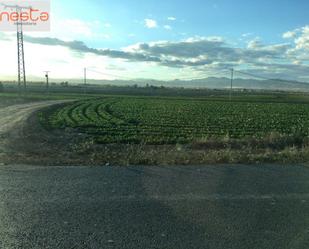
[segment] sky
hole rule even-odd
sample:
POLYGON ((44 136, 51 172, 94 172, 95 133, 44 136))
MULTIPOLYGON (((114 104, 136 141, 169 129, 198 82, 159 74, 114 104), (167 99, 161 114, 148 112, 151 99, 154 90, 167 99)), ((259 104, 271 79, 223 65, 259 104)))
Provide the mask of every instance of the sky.
MULTIPOLYGON (((228 77, 231 68, 257 76, 309 82, 309 0, 261 0, 257 1, 249 0, 163 0, 91 0, 51 0, 51 32, 25 32, 25 45, 26 67, 28 77, 39 78, 44 76, 43 71, 49 70, 51 78, 83 78, 83 67, 88 69, 88 77, 95 79, 134 79, 139 78, 163 80, 182 79, 191 79, 209 77, 228 77)), ((0 54, 5 60, 0 60, 0 80, 15 79, 17 70, 16 45, 16 36, 14 32, 0 32, 0 54)))

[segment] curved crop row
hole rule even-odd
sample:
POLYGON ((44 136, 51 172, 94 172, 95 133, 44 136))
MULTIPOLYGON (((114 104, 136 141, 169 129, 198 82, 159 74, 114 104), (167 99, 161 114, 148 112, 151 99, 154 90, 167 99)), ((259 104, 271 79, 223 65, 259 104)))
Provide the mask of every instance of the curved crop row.
POLYGON ((252 136, 260 137, 273 132, 287 135, 298 134, 309 136, 309 104, 272 103, 216 102, 204 101, 160 99, 126 98, 107 98, 82 101, 57 109, 49 119, 53 128, 63 128, 67 127, 76 128, 95 137, 98 142, 105 143, 146 143, 153 144, 176 143, 185 143, 211 136, 227 136, 237 138, 252 136))

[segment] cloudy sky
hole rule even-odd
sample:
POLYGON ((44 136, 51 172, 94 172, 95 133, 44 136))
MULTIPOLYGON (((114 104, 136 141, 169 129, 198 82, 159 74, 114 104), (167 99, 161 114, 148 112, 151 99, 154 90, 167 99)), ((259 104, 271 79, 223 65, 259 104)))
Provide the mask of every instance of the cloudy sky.
MULTIPOLYGON (((45 70, 51 71, 51 78, 82 78, 84 66, 88 68, 88 77, 95 79, 124 79, 149 78, 162 80, 228 76, 231 68, 264 77, 299 80, 309 82, 309 0, 234 0, 161 0, 91 0, 52 0, 52 23, 50 32, 25 32, 25 44, 26 68, 28 76, 42 77, 45 70)), ((2 60, 0 60, 0 80, 16 79, 16 34, 8 32, 0 32, 0 52, 2 60)))

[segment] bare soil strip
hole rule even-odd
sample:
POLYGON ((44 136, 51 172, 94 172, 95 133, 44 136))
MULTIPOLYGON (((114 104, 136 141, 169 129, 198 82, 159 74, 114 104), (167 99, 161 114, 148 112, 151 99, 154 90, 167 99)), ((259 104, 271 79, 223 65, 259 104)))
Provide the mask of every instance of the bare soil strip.
POLYGON ((6 107, 0 109, 0 135, 6 134, 6 133, 15 128, 16 125, 20 125, 35 111, 40 109, 51 105, 63 103, 65 101, 42 101, 44 102, 39 102, 23 104, 14 105, 6 107))
MULTIPOLYGON (((26 137, 24 133, 24 127, 28 118, 36 111, 49 106, 63 103, 68 101, 60 100, 62 101, 56 100, 58 101, 46 101, 30 103, 13 105, 0 108, 0 153, 3 153, 7 151, 7 146, 17 139, 24 137, 26 137)), ((2 161, 0 156, 0 163, 2 161)), ((13 154, 13 151, 10 152, 13 154)))

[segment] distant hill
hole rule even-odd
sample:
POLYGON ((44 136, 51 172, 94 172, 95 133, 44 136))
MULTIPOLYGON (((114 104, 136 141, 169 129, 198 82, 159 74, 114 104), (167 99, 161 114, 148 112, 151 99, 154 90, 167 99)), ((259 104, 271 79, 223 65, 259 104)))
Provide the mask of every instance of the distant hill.
MULTIPOLYGON (((233 88, 244 89, 272 90, 293 91, 304 91, 309 92, 309 83, 302 82, 281 80, 277 79, 271 80, 266 80, 244 79, 238 78, 233 80, 233 88)), ((182 80, 164 81, 149 80, 141 79, 133 82, 139 85, 145 85, 145 84, 157 86, 179 87, 194 88, 200 88, 223 89, 230 88, 231 80, 228 78, 220 78, 210 77, 208 78, 195 80, 185 81, 182 80)), ((122 81, 122 84, 128 84, 129 82, 122 81)))
MULTIPOLYGON (((253 89, 274 90, 284 90, 305 91, 309 91, 309 83, 300 82, 294 81, 289 81, 276 79, 272 80, 264 80, 246 79, 242 79, 238 78, 233 81, 233 88, 249 89, 253 89)), ((217 88, 230 88, 231 81, 227 78, 215 78, 211 77, 213 78, 209 78, 197 80, 190 81, 190 84, 200 87, 217 88)))
MULTIPOLYGON (((86 83, 93 85, 113 85, 122 86, 133 85, 144 86, 148 85, 157 86, 176 87, 193 88, 225 89, 230 88, 231 82, 229 78, 222 77, 222 78, 211 77, 207 78, 194 80, 182 80, 162 81, 150 79, 121 80, 96 80, 88 79, 86 83)), ((294 91, 300 91, 309 92, 309 83, 303 82, 282 80, 278 79, 270 80, 264 80, 248 79, 236 78, 233 82, 233 89, 246 89, 251 90, 255 89, 260 90, 271 90, 294 91)), ((52 79, 52 82, 58 83, 63 82, 68 82, 72 85, 77 84, 83 84, 83 79, 52 79)), ((29 77, 29 80, 44 83, 41 78, 29 77)))

